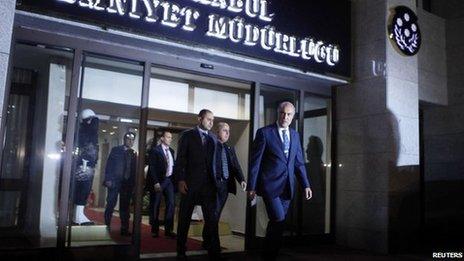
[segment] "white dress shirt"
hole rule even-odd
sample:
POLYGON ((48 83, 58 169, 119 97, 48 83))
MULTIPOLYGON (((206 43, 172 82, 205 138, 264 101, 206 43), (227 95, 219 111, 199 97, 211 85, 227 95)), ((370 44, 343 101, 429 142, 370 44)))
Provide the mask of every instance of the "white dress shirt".
POLYGON ((282 130, 285 130, 286 131, 286 135, 288 138, 289 142, 291 141, 290 138, 289 131, 289 127, 285 128, 281 127, 278 125, 278 130, 279 136, 282 142, 283 142, 283 137, 282 130))
POLYGON ((162 149, 165 156, 168 160, 169 165, 168 163, 166 174, 166 177, 168 177, 172 175, 174 162, 172 154, 169 148, 169 147, 164 144, 161 144, 162 149))

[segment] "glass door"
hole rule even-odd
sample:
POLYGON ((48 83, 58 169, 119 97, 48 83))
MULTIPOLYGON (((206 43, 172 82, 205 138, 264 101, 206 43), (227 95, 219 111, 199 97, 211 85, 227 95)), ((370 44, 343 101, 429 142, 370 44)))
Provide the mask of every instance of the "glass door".
POLYGON ((308 201, 301 201, 300 209, 296 220, 298 229, 297 235, 322 235, 331 233, 331 189, 332 177, 331 173, 332 165, 331 139, 332 141, 331 99, 320 97, 305 93, 303 105, 304 109, 303 134, 303 147, 307 173, 310 178, 313 194, 313 198, 308 201))
POLYGON ((11 79, 11 89, 8 99, 8 106, 6 114, 6 123, 0 180, 0 248, 22 248, 55 247, 57 243, 58 209, 60 176, 62 167, 62 142, 65 138, 67 107, 70 92, 72 64, 74 56, 74 51, 66 48, 36 44, 16 43, 13 59, 13 67, 11 79))
POLYGON ((140 123, 140 110, 142 98, 143 72, 143 65, 137 62, 106 57, 89 54, 84 54, 82 64, 75 133, 74 154, 71 178, 69 207, 70 211, 68 230, 68 246, 127 244, 132 242, 136 180, 140 123))

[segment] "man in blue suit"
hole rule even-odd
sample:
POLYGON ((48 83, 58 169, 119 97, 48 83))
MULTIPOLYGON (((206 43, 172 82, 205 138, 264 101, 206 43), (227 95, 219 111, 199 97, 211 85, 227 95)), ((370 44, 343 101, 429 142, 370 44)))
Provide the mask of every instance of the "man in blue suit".
POLYGON ((150 220, 152 237, 158 237, 159 233, 159 210, 162 194, 165 198, 165 206, 166 204, 164 223, 165 230, 164 235, 167 237, 174 237, 173 230, 174 208, 174 183, 172 178, 174 163, 174 150, 170 146, 172 139, 172 135, 169 131, 164 131, 160 139, 160 144, 152 147, 148 154, 149 167, 148 172, 146 186, 147 189, 150 193, 150 220))
POLYGON ((262 197, 264 201, 269 220, 267 227, 264 245, 263 258, 274 260, 278 254, 280 248, 283 232, 285 228, 285 218, 292 198, 294 194, 296 177, 298 177, 301 184, 304 189, 306 201, 312 197, 312 193, 309 181, 307 177, 302 149, 298 133, 293 129, 289 128, 295 114, 295 108, 293 104, 289 102, 282 102, 278 108, 278 118, 277 123, 258 129, 252 148, 250 171, 248 179, 248 195, 250 199, 254 199, 258 195, 262 197))
POLYGON ((178 152, 175 167, 175 177, 178 182, 178 189, 181 195, 177 233, 177 256, 180 258, 185 258, 186 244, 192 213, 195 205, 201 205, 206 226, 209 232, 209 240, 210 244, 208 251, 211 260, 216 260, 220 254, 220 248, 218 230, 218 219, 216 211, 217 207, 217 189, 218 183, 215 165, 215 154, 217 143, 217 138, 210 131, 213 126, 214 120, 214 114, 210 111, 203 108, 198 115, 198 126, 184 132, 181 136, 178 145, 178 152))
POLYGON ((130 236, 129 227, 129 220, 130 216, 129 209, 135 184, 137 154, 132 148, 134 144, 135 137, 135 133, 131 132, 127 132, 124 136, 124 144, 119 146, 113 147, 107 160, 103 185, 107 187, 108 191, 107 190, 106 206, 104 215, 107 228, 110 229, 114 209, 116 205, 119 193, 119 208, 121 223, 121 229, 120 231, 122 236, 130 236))

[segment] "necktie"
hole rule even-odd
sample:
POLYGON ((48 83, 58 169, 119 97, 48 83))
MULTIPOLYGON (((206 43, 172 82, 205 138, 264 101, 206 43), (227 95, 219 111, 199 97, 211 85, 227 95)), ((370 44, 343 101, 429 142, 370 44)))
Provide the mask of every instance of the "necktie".
POLYGON ((289 155, 290 144, 289 139, 286 133, 287 132, 286 130, 282 130, 282 134, 283 142, 284 153, 286 157, 287 159, 289 155))
POLYGON ((226 152, 225 146, 222 146, 222 151, 221 155, 222 163, 222 169, 223 177, 224 179, 228 179, 229 177, 228 164, 226 152))
POLYGON ((166 162, 167 170, 166 177, 169 177, 171 173, 170 172, 170 164, 169 149, 167 149, 169 148, 165 149, 165 154, 166 162))
POLYGON ((201 132, 202 141, 202 145, 205 145, 207 140, 207 134, 203 132, 201 132))
POLYGON ((131 172, 131 150, 129 149, 128 148, 125 152, 125 160, 124 175, 124 179, 127 180, 130 178, 131 172))

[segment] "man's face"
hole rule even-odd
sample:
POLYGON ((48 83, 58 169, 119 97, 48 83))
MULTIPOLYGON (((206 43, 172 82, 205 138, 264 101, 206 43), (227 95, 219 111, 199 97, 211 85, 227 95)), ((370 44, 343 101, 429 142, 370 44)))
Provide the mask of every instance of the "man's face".
POLYGON ((134 144, 134 140, 136 140, 131 138, 125 137, 124 140, 124 145, 129 148, 132 148, 134 144))
POLYGON ((169 132, 165 132, 163 136, 161 138, 161 142, 167 146, 171 146, 170 145, 172 141, 172 134, 169 132))
POLYGON ((228 141, 230 134, 230 129, 229 125, 225 125, 220 129, 218 131, 218 138, 220 142, 224 143, 228 141))
POLYGON ((211 113, 206 113, 203 118, 199 118, 200 126, 202 129, 207 130, 211 130, 213 126, 214 122, 214 115, 211 113))
POLYGON ((283 107, 281 111, 279 113, 279 117, 278 122, 280 127, 287 128, 291 123, 293 119, 295 113, 294 108, 290 105, 286 105, 288 106, 283 107))

